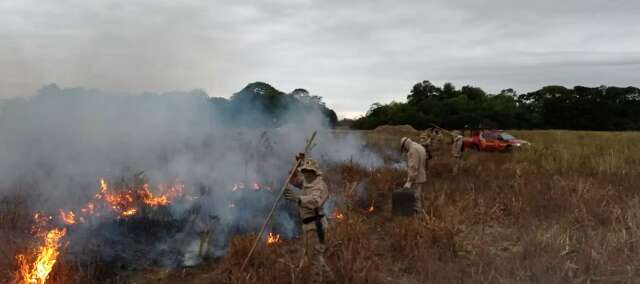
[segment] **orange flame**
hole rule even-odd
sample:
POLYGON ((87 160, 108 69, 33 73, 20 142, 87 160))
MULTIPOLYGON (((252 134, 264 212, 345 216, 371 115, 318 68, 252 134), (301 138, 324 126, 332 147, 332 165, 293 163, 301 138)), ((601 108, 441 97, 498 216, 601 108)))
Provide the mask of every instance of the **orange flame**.
POLYGON ((269 235, 267 237, 267 244, 269 245, 273 245, 280 242, 280 235, 278 234, 269 233, 269 235))
POLYGON ((136 212, 137 214, 137 209, 133 208, 131 209, 129 209, 121 213, 122 216, 131 216, 135 214, 136 212))
POLYGON ((166 205, 169 203, 168 197, 164 195, 156 196, 155 196, 149 191, 149 187, 148 184, 144 184, 142 188, 138 192, 139 196, 143 198, 144 203, 151 206, 166 205))
MULTIPOLYGON (((111 209, 121 217, 127 217, 136 214, 141 206, 147 206, 151 207, 162 206, 170 204, 172 199, 183 195, 184 186, 177 181, 176 184, 168 186, 162 185, 157 186, 159 194, 155 195, 150 189, 149 184, 143 184, 142 186, 132 187, 127 186, 113 190, 109 188, 108 184, 104 179, 100 179, 100 191, 94 198, 104 201, 111 209)), ((91 201, 81 212, 93 213, 95 206, 91 201)))
POLYGON ((81 209, 81 212, 85 214, 90 214, 90 215, 94 214, 96 207, 95 209, 95 204, 93 202, 89 202, 85 207, 81 209))
POLYGON ((19 265, 19 269, 16 282, 26 284, 44 284, 46 281, 55 264, 59 254, 60 240, 66 233, 66 229, 53 229, 44 234, 43 244, 34 251, 35 260, 32 265, 30 265, 25 255, 21 254, 16 257, 19 265))
POLYGON ((64 223, 68 225, 72 225, 76 223, 75 217, 76 217, 73 211, 66 212, 60 209, 59 211, 60 213, 59 217, 64 223))
MULTIPOLYGON (((156 206, 169 204, 173 198, 183 195, 184 184, 178 182, 166 188, 163 184, 158 186, 160 194, 154 195, 147 184, 140 186, 136 189, 132 187, 119 188, 115 190, 110 190, 108 183, 101 177, 99 192, 94 196, 94 200, 89 201, 80 211, 83 216, 78 216, 72 211, 59 210, 59 218, 67 225, 75 225, 78 219, 81 223, 85 222, 85 216, 95 214, 100 215, 101 209, 113 210, 120 217, 127 217, 136 214, 141 206, 156 206), (104 205, 97 205, 96 200, 102 201, 104 205)), ((16 283, 29 284, 44 284, 53 268, 59 255, 60 241, 66 234, 66 228, 52 229, 43 234, 42 228, 47 225, 53 220, 52 216, 36 213, 34 219, 36 224, 32 228, 32 233, 43 238, 43 243, 28 256, 22 253, 16 256, 18 263, 19 269, 16 273, 16 283)))
POLYGON ((375 208, 374 207, 374 201, 372 201, 371 205, 367 210, 368 213, 372 213, 373 212, 375 208))

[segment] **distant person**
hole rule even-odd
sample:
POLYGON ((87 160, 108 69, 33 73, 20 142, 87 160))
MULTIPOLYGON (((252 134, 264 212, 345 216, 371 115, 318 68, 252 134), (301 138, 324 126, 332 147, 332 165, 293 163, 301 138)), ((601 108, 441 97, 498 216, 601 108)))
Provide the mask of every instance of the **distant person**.
POLYGON ((462 158, 463 148, 463 137, 460 131, 456 130, 455 129, 452 133, 452 140, 451 151, 452 157, 460 159, 462 158))
POLYGON ((427 160, 431 160, 432 158, 432 150, 431 146, 433 133, 433 129, 431 128, 422 132, 419 138, 419 144, 422 145, 425 149, 427 156, 427 160))
POLYGON ((407 156, 407 180, 403 188, 413 190, 416 201, 414 208, 415 212, 423 212, 422 201, 422 192, 427 179, 426 173, 427 163, 427 156, 425 148, 419 144, 404 136, 401 140, 401 152, 407 156))
POLYGON ((442 133, 439 129, 435 128, 432 133, 430 146, 432 151, 438 152, 443 149, 442 148, 444 143, 445 143, 443 134, 442 133))
POLYGON ((321 283, 334 280, 333 274, 325 261, 324 256, 326 248, 326 229, 328 224, 322 207, 329 197, 328 187, 324 180, 315 160, 311 159, 305 159, 304 154, 297 154, 296 160, 305 160, 301 166, 297 169, 291 183, 285 190, 284 195, 285 199, 295 202, 299 208, 300 217, 302 221, 302 228, 304 240, 304 245, 305 259, 308 260, 311 267, 311 283, 321 283), (301 191, 292 189, 291 185, 300 188, 301 191))

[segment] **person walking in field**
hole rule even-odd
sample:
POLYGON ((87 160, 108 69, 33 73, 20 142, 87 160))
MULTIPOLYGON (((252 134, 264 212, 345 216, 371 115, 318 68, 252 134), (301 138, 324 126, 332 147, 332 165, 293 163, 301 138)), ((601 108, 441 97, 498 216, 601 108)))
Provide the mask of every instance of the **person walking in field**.
POLYGON ((423 211, 422 202, 422 192, 427 179, 426 171, 427 165, 427 154, 425 148, 419 144, 404 136, 401 140, 401 152, 406 155, 407 161, 407 179, 403 188, 413 190, 416 201, 414 209, 417 213, 423 211))
POLYGON ((324 254, 326 250, 327 228, 328 224, 322 207, 329 197, 328 187, 324 180, 315 160, 311 159, 304 160, 304 154, 298 154, 295 159, 304 161, 298 169, 291 183, 285 190, 284 195, 285 199, 295 202, 298 206, 301 219, 304 242, 305 259, 309 261, 311 272, 311 283, 321 283, 326 280, 333 281, 334 277, 332 272, 325 261, 324 254), (302 189, 296 191, 292 186, 302 189))

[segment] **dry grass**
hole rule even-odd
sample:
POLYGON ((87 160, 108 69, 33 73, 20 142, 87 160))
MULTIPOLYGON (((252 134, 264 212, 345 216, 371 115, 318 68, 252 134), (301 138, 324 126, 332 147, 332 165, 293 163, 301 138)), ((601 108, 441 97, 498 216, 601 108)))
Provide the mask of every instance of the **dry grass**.
MULTIPOLYGON (((428 191, 423 195, 428 214, 415 218, 398 218, 390 215, 390 191, 403 182, 403 172, 392 168, 370 170, 347 164, 331 167, 326 174, 335 195, 345 197, 340 209, 346 216, 345 220, 333 223, 330 229, 331 248, 328 254, 328 262, 340 283, 522 283, 610 282, 623 283, 637 283, 640 279, 640 196, 637 186, 640 182, 640 134, 555 131, 513 131, 515 135, 534 142, 530 149, 509 154, 466 152, 462 163, 458 164, 442 152, 430 165, 428 191), (354 193, 353 187, 362 183, 369 199, 362 201, 363 195, 354 193), (375 200, 376 210, 368 214, 365 209, 370 200, 375 200)), ((303 268, 298 270, 300 240, 290 240, 274 246, 260 248, 254 257, 247 273, 239 273, 239 267, 251 244, 252 236, 240 236, 235 238, 224 259, 191 269, 167 272, 147 271, 129 279, 138 283, 169 283, 179 281, 186 283, 305 283, 308 279, 303 268)), ((361 132, 373 148, 396 150, 399 137, 371 132, 361 132)), ((15 217, 4 210, 2 230, 11 230, 4 221, 15 217)), ((392 152, 387 152, 388 160, 398 160, 392 152)), ((7 257, 7 249, 3 248, 3 256, 7 257)))

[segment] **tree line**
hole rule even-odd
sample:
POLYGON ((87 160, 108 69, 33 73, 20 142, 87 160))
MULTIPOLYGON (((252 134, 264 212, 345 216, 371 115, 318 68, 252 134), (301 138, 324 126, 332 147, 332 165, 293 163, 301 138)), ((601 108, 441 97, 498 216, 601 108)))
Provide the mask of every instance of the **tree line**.
POLYGON ((238 92, 233 94, 229 99, 217 97, 211 99, 211 105, 215 112, 223 115, 218 117, 226 118, 228 125, 247 127, 278 127, 297 117, 303 117, 314 113, 318 113, 325 124, 330 127, 334 127, 339 122, 335 111, 327 107, 321 96, 314 95, 305 89, 298 88, 288 93, 283 92, 264 82, 255 82, 248 85, 238 92))
POLYGON ((412 87, 406 102, 393 102, 386 104, 374 103, 364 116, 351 122, 351 127, 358 129, 372 129, 384 124, 395 125, 408 124, 418 129, 428 128, 433 123, 446 128, 458 129, 467 128, 539 129, 602 130, 640 130, 640 90, 636 87, 592 87, 576 86, 570 89, 562 86, 546 86, 536 91, 520 94, 512 89, 506 89, 497 94, 488 94, 480 88, 467 85, 459 89, 449 82, 440 87, 426 80, 417 83, 412 87))
POLYGON ((168 113, 181 116, 190 115, 194 123, 214 122, 227 127, 275 128, 313 116, 312 119, 321 120, 323 124, 329 127, 335 127, 338 121, 336 113, 331 109, 327 107, 321 96, 315 95, 304 89, 299 88, 287 93, 283 92, 264 82, 255 82, 249 84, 228 98, 220 97, 210 97, 204 90, 180 91, 175 91, 164 93, 144 93, 140 94, 116 93, 94 89, 76 88, 61 88, 55 84, 49 84, 38 90, 33 97, 18 97, 10 99, 0 99, 0 126, 6 116, 17 115, 21 112, 27 113, 49 108, 67 109, 71 112, 76 111, 80 108, 92 107, 98 117, 106 109, 121 108, 122 113, 144 111, 155 116, 168 113))

